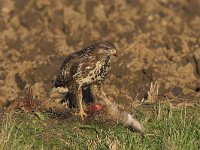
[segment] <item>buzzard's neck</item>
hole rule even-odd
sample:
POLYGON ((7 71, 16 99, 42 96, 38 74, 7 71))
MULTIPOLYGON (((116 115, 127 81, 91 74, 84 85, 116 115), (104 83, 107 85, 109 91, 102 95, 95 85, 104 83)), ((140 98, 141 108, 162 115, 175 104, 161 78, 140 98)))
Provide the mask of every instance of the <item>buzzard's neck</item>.
POLYGON ((101 62, 104 62, 105 64, 109 62, 110 62, 110 56, 108 56, 104 57, 102 60, 101 58, 101 62))

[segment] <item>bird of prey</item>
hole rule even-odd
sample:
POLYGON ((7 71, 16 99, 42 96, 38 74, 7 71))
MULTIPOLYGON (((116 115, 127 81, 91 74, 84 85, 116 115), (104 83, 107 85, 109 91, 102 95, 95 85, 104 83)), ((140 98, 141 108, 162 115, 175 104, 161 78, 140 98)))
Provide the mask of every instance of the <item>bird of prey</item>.
POLYGON ((83 94, 82 92, 84 87, 90 87, 92 94, 103 100, 107 104, 111 104, 111 103, 106 96, 102 89, 102 84, 106 76, 111 69, 111 56, 117 56, 117 53, 116 48, 114 44, 108 41, 101 41, 99 42, 94 44, 90 46, 78 51, 71 54, 66 57, 59 70, 54 83, 54 88, 63 89, 68 89, 68 91, 72 96, 73 99, 76 103, 79 108, 80 113, 78 113, 81 117, 82 121, 87 115, 84 111, 83 106, 83 94))

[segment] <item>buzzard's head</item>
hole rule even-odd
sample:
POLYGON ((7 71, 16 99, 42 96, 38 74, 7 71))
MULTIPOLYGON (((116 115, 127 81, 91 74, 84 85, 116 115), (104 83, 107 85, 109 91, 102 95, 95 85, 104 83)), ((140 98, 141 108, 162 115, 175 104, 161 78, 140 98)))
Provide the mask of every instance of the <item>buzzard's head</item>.
POLYGON ((97 53, 100 55, 113 56, 111 55, 116 56, 117 56, 117 50, 115 49, 117 49, 114 44, 108 41, 102 41, 97 43, 96 42, 95 48, 97 49, 97 53))

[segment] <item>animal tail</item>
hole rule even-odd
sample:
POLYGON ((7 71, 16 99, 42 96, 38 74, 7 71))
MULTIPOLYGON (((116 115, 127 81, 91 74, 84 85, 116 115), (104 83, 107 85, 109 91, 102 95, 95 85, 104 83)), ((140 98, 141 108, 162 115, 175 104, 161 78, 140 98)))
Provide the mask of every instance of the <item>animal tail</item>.
POLYGON ((123 110, 119 109, 119 107, 114 103, 110 104, 112 105, 107 105, 107 111, 108 115, 109 115, 113 117, 115 118, 113 119, 117 119, 117 122, 124 125, 124 126, 129 128, 137 132, 143 133, 144 131, 143 127, 138 120, 137 120, 129 113, 123 110))

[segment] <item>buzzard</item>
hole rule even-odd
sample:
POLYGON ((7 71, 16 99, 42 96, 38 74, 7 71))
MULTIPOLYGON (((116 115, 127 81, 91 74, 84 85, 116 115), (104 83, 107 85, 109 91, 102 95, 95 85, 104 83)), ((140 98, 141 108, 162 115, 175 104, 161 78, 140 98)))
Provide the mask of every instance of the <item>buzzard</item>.
POLYGON ((82 92, 84 87, 90 87, 93 97, 96 93, 96 96, 105 101, 106 104, 111 104, 111 103, 106 96, 106 95, 102 89, 102 84, 106 76, 111 69, 111 56, 116 56, 117 50, 116 52, 116 48, 114 44, 108 41, 101 41, 99 42, 94 44, 90 46, 71 54, 67 56, 60 68, 56 77, 56 79, 54 83, 54 88, 61 89, 68 89, 68 91, 72 97, 72 98, 77 104, 80 110, 79 115, 80 115, 82 120, 88 115, 84 112, 83 105, 83 94, 82 92))

